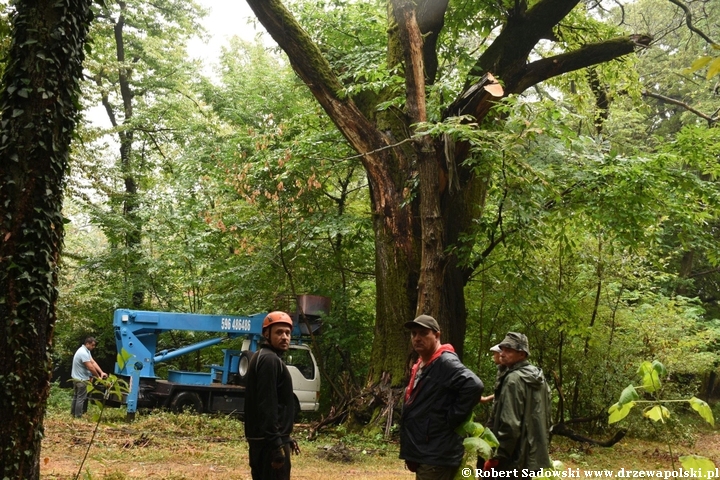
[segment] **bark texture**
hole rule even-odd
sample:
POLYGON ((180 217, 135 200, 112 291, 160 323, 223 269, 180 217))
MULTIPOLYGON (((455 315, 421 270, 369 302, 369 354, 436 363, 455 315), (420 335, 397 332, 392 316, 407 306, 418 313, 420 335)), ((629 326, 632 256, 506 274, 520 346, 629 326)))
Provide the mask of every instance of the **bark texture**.
POLYGON ((3 76, 0 97, 2 117, 0 143, 0 326, 0 409, 3 419, 0 441, 0 471, 2 478, 38 480, 43 419, 51 374, 50 352, 55 322, 57 270, 63 235, 62 197, 70 143, 77 112, 77 96, 82 72, 83 48, 91 18, 90 0, 15 2, 17 11, 12 18, 12 41, 7 68, 3 76))

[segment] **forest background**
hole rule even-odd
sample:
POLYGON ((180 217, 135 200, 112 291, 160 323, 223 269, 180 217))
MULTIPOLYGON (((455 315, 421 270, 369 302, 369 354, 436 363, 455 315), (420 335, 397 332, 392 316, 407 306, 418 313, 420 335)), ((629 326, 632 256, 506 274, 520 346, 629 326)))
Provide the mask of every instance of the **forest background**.
MULTIPOLYGON (((467 365, 491 385, 495 373, 487 351, 510 330, 528 334, 534 362, 548 372, 556 391, 555 422, 582 417, 605 423, 604 413, 634 376, 641 360, 661 360, 671 374, 673 395, 712 397, 718 369, 720 253, 720 155, 718 51, 720 7, 717 2, 653 0, 579 3, 532 48, 528 58, 536 61, 619 36, 635 36, 636 50, 513 90, 498 76, 506 94, 494 94, 491 113, 480 120, 464 114, 446 115, 473 76, 475 59, 494 45, 514 13, 535 3, 449 1, 441 34, 425 38, 437 47, 432 81, 427 83, 425 119, 393 123, 392 117, 408 117, 407 73, 387 59, 391 28, 385 1, 296 1, 285 3, 339 80, 338 99, 352 99, 399 141, 386 149, 399 150, 423 137, 445 143, 441 188, 462 197, 465 174, 482 183, 482 194, 466 200, 476 214, 456 229, 455 241, 440 246, 438 258, 450 258, 463 277, 459 303, 437 313, 467 365), (465 148, 462 166, 451 166, 454 146, 465 148), (454 323, 453 307, 463 311, 454 323)), ((324 379, 323 408, 347 403, 390 370, 392 386, 402 386, 411 348, 396 321, 423 310, 424 262, 399 296, 388 282, 388 270, 377 250, 389 243, 379 232, 378 189, 366 158, 308 88, 300 67, 269 41, 230 41, 211 76, 187 54, 186 45, 201 29, 202 8, 187 0, 131 1, 94 5, 79 105, 82 115, 73 139, 63 207, 65 227, 52 355, 54 366, 65 368, 84 335, 100 338, 96 356, 109 371, 115 356, 111 319, 114 308, 215 313, 250 314, 284 306, 288 297, 305 293, 329 296, 333 306, 314 345, 324 379), (86 114, 101 108, 110 127, 100 126, 86 114), (397 313, 388 303, 405 297, 397 313)), ((419 206, 423 160, 407 154, 412 168, 394 175, 408 215, 428 217, 419 206)), ((192 369, 213 362, 220 351, 211 349, 178 360, 169 368, 192 369)), ((198 333, 172 332, 158 346, 172 348, 202 339, 198 333)), ((404 235, 422 235, 410 224, 404 235)))

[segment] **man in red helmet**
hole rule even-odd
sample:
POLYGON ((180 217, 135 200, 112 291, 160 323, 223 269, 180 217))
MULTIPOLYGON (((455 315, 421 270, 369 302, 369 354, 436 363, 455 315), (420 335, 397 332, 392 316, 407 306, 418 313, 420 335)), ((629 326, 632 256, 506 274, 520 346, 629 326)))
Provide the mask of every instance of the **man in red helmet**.
POLYGON ((247 377, 244 413, 245 433, 249 446, 249 461, 253 480, 289 480, 291 467, 290 453, 300 453, 297 444, 290 436, 292 432, 295 413, 295 403, 291 376, 281 356, 289 349, 293 323, 291 318, 284 312, 275 311, 268 314, 263 323, 262 333, 265 341, 250 361, 247 377))

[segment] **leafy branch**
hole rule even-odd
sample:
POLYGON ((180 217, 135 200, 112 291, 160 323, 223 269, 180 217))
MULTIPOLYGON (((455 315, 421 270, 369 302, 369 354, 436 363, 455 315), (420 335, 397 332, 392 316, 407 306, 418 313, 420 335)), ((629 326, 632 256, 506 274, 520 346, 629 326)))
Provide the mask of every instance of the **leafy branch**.
MULTIPOLYGON (((638 374, 641 380, 641 385, 630 384, 623 390, 618 401, 608 409, 609 416, 608 423, 610 424, 618 422, 626 417, 635 405, 642 404, 649 404, 643 411, 643 416, 655 422, 660 422, 664 424, 666 419, 670 418, 670 410, 664 405, 678 402, 687 403, 706 421, 713 427, 715 423, 712 411, 707 403, 695 397, 687 399, 661 399, 660 395, 662 388, 661 377, 667 377, 667 370, 661 362, 656 360, 652 362, 646 361, 642 363, 638 370, 638 374), (641 400, 638 389, 653 396, 653 400, 641 400)), ((694 468, 703 471, 714 471, 715 465, 711 460, 700 456, 690 455, 679 458, 683 468, 689 470, 694 468)), ((668 447, 673 468, 675 468, 674 458, 672 452, 672 447, 668 442, 668 447)))
MULTIPOLYGON (((491 430, 479 423, 473 421, 473 414, 471 413, 465 422, 455 430, 459 435, 464 436, 463 445, 465 449, 465 453, 461 465, 466 466, 473 465, 475 460, 478 456, 489 460, 493 455, 493 449, 499 447, 499 442, 491 430)), ((458 469, 455 480, 466 478, 462 474, 462 469, 458 469)))

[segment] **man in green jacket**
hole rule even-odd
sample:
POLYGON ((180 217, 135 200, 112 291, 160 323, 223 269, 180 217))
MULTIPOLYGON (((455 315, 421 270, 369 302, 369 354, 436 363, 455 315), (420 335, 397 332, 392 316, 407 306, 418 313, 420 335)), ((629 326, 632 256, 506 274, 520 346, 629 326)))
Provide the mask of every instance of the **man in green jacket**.
POLYGON ((486 461, 484 470, 514 471, 512 477, 528 477, 544 468, 551 468, 551 463, 548 452, 550 421, 550 390, 544 377, 542 370, 530 364, 527 359, 530 353, 527 337, 522 333, 511 332, 497 345, 501 348, 500 359, 506 369, 499 379, 495 394, 492 429, 499 442, 499 446, 494 457, 486 461))

